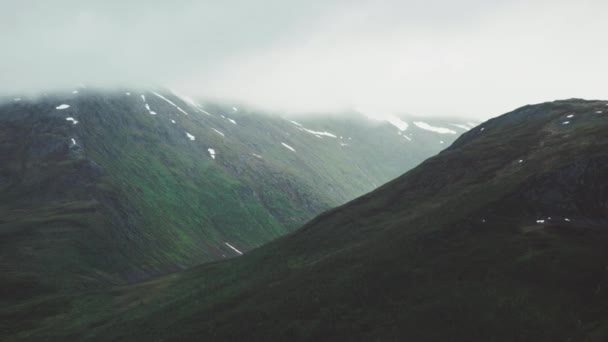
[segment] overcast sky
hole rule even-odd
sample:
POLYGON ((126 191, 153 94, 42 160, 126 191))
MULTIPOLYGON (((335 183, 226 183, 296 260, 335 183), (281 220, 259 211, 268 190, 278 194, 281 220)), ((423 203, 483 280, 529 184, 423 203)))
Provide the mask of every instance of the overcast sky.
POLYGON ((528 103, 575 97, 608 99, 608 0, 539 1, 475 0, 375 1, 305 0, 299 1, 277 0, 167 1, 143 0, 0 0, 0 93, 14 93, 26 90, 49 90, 81 83, 92 85, 151 84, 163 85, 188 94, 229 100, 276 110, 296 111, 331 111, 351 108, 384 113, 412 113, 417 115, 491 117, 528 103))

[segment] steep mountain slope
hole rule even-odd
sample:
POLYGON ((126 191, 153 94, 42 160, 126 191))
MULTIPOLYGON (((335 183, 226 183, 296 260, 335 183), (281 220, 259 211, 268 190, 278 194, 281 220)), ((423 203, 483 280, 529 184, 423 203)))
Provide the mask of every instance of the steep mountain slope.
POLYGON ((144 283, 74 296, 53 297, 3 311, 6 337, 111 340, 393 340, 436 341, 604 341, 608 336, 608 250, 608 134, 608 102, 570 100, 527 106, 491 120, 465 134, 442 153, 382 187, 343 206, 324 213, 295 232, 243 256, 226 261, 209 264, 144 283), (27 313, 39 312, 34 319, 27 313))
POLYGON ((102 91, 80 88, 70 93, 11 99, 0 104, 0 271, 4 276, 0 288, 1 299, 13 301, 65 289, 122 283, 138 280, 208 261, 234 256, 291 231, 322 211, 345 202, 391 179, 441 149, 440 139, 450 143, 458 134, 444 134, 412 128, 403 132, 386 122, 370 121, 363 116, 326 118, 316 117, 293 122, 276 115, 265 115, 234 107, 209 104, 204 107, 167 91, 102 91))

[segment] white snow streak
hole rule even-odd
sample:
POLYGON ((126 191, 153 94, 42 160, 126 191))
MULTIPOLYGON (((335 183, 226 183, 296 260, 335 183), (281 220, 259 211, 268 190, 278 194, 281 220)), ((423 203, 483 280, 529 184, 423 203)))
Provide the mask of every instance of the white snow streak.
POLYGON ((72 117, 67 117, 66 119, 67 121, 71 121, 74 125, 79 123, 80 122, 76 120, 72 117))
POLYGON ((296 150, 292 147, 283 142, 281 142, 282 145, 288 149, 294 152, 296 152, 296 150))
POLYGON ((300 123, 293 121, 290 120, 291 123, 297 126, 297 129, 314 135, 318 137, 318 138, 322 138, 324 136, 333 138, 337 138, 338 137, 334 134, 329 132, 323 131, 316 131, 308 129, 304 127, 300 123))
POLYGON ((385 117, 384 116, 384 120, 396 127, 401 131, 406 131, 409 126, 409 124, 398 117, 393 115, 389 115, 385 117))
POLYGON ((196 140, 195 139, 195 136, 194 136, 191 134, 187 132, 185 132, 188 138, 192 141, 196 140))
POLYGON ((240 255, 244 254, 233 246, 231 245, 227 242, 225 242, 225 244, 240 255))
POLYGON ((419 128, 437 133, 442 134, 456 134, 458 133, 450 129, 442 127, 433 126, 424 122, 417 121, 419 122, 414 122, 414 126, 415 125, 419 128))
POLYGON ((302 130, 317 136, 318 137, 325 136, 333 138, 337 138, 337 136, 331 133, 323 131, 324 132, 318 131, 316 131, 308 129, 301 127, 303 128, 299 128, 302 130))
POLYGON ((173 106, 181 112, 186 115, 190 115, 182 109, 177 105, 163 96, 155 92, 152 92, 153 94, 162 99, 173 106))
POLYGON ((469 127, 463 124, 450 124, 450 125, 455 127, 460 128, 466 131, 469 131, 470 129, 469 127))
POLYGON ((212 148, 208 148, 208 151, 212 159, 215 159, 216 157, 216 151, 212 148))
POLYGON ((222 136, 225 136, 225 134, 214 128, 211 129, 213 130, 217 133, 222 136))
POLYGON ((63 110, 71 107, 69 106, 71 105, 64 104, 62 104, 56 107, 57 110, 63 110))

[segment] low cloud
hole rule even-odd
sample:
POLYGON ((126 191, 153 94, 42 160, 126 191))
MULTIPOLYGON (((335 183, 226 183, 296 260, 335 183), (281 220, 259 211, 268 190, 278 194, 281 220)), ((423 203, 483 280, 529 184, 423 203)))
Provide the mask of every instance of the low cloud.
POLYGON ((374 112, 443 116, 457 115, 484 118, 497 115, 524 104, 569 97, 608 98, 604 80, 608 73, 608 46, 603 42, 608 23, 604 18, 608 5, 602 1, 362 1, 216 1, 155 2, 151 1, 81 1, 61 0, 52 2, 26 0, 3 6, 0 16, 0 93, 47 90, 82 83, 101 86, 161 84, 195 96, 233 101, 275 110, 298 112, 325 112, 353 108, 366 108, 374 112))

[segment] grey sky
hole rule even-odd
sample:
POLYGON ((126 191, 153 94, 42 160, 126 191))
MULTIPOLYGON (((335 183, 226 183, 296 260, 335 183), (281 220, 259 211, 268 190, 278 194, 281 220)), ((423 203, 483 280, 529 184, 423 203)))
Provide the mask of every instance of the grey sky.
POLYGON ((391 113, 406 112, 431 116, 460 115, 487 118, 528 103, 571 97, 608 98, 608 47, 605 36, 608 32, 608 2, 600 0, 555 1, 445 0, 341 1, 337 0, 277 1, 226 0, 222 1, 172 1, 0 0, 0 93, 55 89, 80 83, 108 86, 124 84, 153 84, 164 85, 189 94, 222 99, 278 110, 297 111, 329 111, 355 107, 370 113, 391 113))

